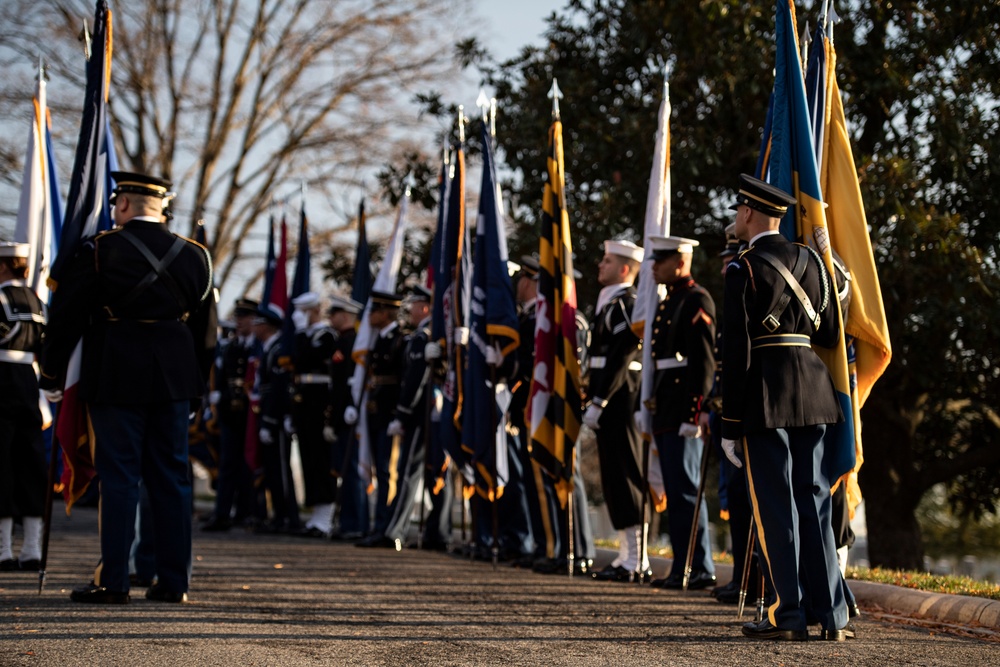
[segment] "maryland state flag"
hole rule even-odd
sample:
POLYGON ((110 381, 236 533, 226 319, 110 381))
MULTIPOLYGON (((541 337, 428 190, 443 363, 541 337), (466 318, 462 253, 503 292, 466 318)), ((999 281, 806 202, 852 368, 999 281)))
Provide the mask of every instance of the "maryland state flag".
POLYGON ((561 123, 557 112, 549 131, 548 175, 543 194, 542 226, 539 249, 539 270, 535 340, 535 363, 526 411, 526 416, 531 434, 531 455, 555 480, 555 487, 563 508, 572 489, 573 451, 579 431, 582 407, 579 360, 577 356, 576 293, 572 262, 572 248, 568 215, 565 204, 565 177, 561 123))
MULTIPOLYGON (((831 243, 821 190, 799 48, 796 33, 793 0, 778 0, 776 10, 776 76, 772 99, 772 112, 767 181, 794 195, 799 205, 790 210, 782 222, 781 231, 788 239, 808 244, 823 258, 831 275, 835 275, 831 243)), ((853 412, 846 343, 843 335, 835 349, 815 348, 831 374, 845 420, 827 431, 825 461, 827 473, 830 479, 837 479, 853 470, 856 463, 854 420, 850 418, 853 412)), ((839 307, 836 314, 841 317, 839 307)))
POLYGON ((862 498, 856 475, 863 462, 863 453, 860 412, 873 386, 891 361, 891 347, 881 291, 868 231, 865 212, 841 97, 835 74, 836 57, 832 37, 833 23, 821 21, 810 49, 806 79, 806 86, 813 123, 817 161, 820 165, 820 181, 827 207, 826 218, 833 248, 850 271, 851 279, 848 283, 850 298, 844 329, 846 333, 854 427, 856 460, 854 468, 846 477, 848 504, 852 514, 862 498))
POLYGON ((514 351, 520 343, 517 322, 515 299, 507 267, 508 256, 491 139, 484 124, 482 138, 484 164, 476 231, 475 258, 472 279, 472 298, 470 311, 468 352, 465 387, 462 408, 462 447, 470 454, 475 473, 476 492, 491 502, 499 497, 506 480, 506 447, 497 432, 500 421, 494 370, 486 364, 486 349, 491 346, 501 358, 514 351))
MULTIPOLYGON (((109 195, 112 190, 110 172, 117 169, 108 122, 107 105, 112 57, 112 17, 105 0, 96 3, 93 39, 96 48, 87 63, 86 71, 87 79, 83 112, 66 209, 66 217, 61 231, 58 255, 53 259, 48 286, 55 293, 66 264, 79 249, 84 239, 111 227, 109 195)), ((84 492, 96 473, 93 467, 94 437, 84 405, 78 394, 82 353, 82 346, 78 344, 67 366, 63 398, 55 427, 55 436, 63 450, 64 464, 62 482, 67 514, 84 492)))

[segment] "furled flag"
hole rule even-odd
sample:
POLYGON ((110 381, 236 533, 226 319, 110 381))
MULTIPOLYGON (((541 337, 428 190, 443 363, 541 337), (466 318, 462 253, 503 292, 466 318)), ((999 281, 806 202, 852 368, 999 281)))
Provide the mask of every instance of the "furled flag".
MULTIPOLYGON (((64 222, 60 234, 59 251, 52 263, 48 284, 50 289, 57 293, 59 280, 67 263, 79 249, 83 239, 110 227, 109 194, 111 190, 110 172, 116 168, 106 109, 112 59, 112 42, 111 13, 105 0, 97 0, 95 12, 93 42, 97 47, 87 62, 85 99, 64 222)), ((55 431, 56 438, 63 450, 64 464, 62 482, 67 514, 73 504, 86 490, 95 473, 93 466, 94 443, 91 439, 86 410, 79 398, 78 387, 82 355, 79 343, 67 366, 63 398, 55 431)))
POLYGON ((366 304, 369 298, 372 284, 371 266, 371 256, 366 233, 366 221, 364 200, 362 199, 359 205, 358 222, 358 236, 355 257, 355 262, 352 279, 352 286, 351 299, 358 303, 366 304))
POLYGON ((48 302, 49 290, 47 283, 50 265, 56 250, 57 230, 61 225, 62 208, 59 193, 56 170, 51 160, 52 150, 50 132, 50 122, 46 101, 46 86, 44 69, 40 64, 37 89, 33 102, 34 110, 32 128, 29 134, 26 152, 24 173, 14 237, 15 242, 28 243, 31 249, 28 261, 28 286, 33 289, 44 303, 48 302))
MULTIPOLYGON (((828 268, 830 275, 834 275, 832 251, 821 190, 796 32, 793 0, 777 0, 776 15, 776 75, 773 93, 773 110, 768 181, 793 195, 798 200, 798 206, 790 209, 781 224, 781 232, 790 240, 806 243, 819 253, 828 268)), ((853 470, 856 461, 854 427, 854 420, 848 419, 827 431, 825 465, 830 479, 836 479, 853 470)), ((845 416, 853 414, 845 337, 843 335, 834 349, 814 348, 831 373, 839 402, 845 416)), ((840 308, 835 312, 840 319, 840 308)))
POLYGON ((576 308, 577 300, 572 261, 572 249, 569 220, 565 198, 565 177, 561 122, 555 109, 554 119, 549 131, 549 149, 547 159, 547 180, 544 187, 542 221, 539 251, 539 273, 537 295, 535 341, 535 361, 526 412, 532 443, 531 455, 555 480, 555 486, 561 506, 565 507, 568 496, 572 489, 574 449, 579 430, 582 406, 579 362, 577 354, 576 308))
MULTIPOLYGON (((386 293, 395 293, 404 246, 405 221, 410 198, 410 191, 407 185, 404 196, 400 202, 398 213, 393 226, 383 260, 370 291, 386 293)), ((374 342, 378 332, 374 331, 369 321, 372 305, 370 297, 365 301, 365 306, 352 352, 356 364, 351 382, 352 401, 354 406, 365 406, 367 393, 366 380, 367 376, 366 357, 374 342)), ((358 445, 358 470, 360 478, 366 482, 371 490, 372 472, 372 451, 368 436, 367 411, 359 407, 355 433, 358 445)), ((357 264, 361 264, 361 258, 357 257, 357 264)), ((357 278, 357 265, 354 277, 357 278)), ((359 251, 361 241, 359 237, 359 251)))
POLYGON ((514 294, 508 271, 507 243, 498 191, 492 141, 485 122, 482 129, 483 171, 476 228, 475 256, 472 272, 472 290, 469 323, 469 338, 462 410, 462 446, 470 455, 475 474, 476 492, 491 502, 498 498, 506 481, 506 445, 498 446, 497 428, 501 421, 497 401, 496 370, 487 364, 486 358, 488 346, 501 359, 515 350, 520 343, 514 294))
POLYGON ((820 112, 813 125, 822 127, 820 153, 820 181, 827 205, 826 217, 833 248, 850 271, 851 279, 848 283, 851 296, 844 330, 848 337, 848 359, 850 363, 856 458, 854 469, 847 477, 848 505, 852 513, 862 499, 856 475, 863 462, 863 453, 860 412, 873 386, 891 361, 891 346, 879 281, 868 231, 864 207, 841 97, 835 74, 836 57, 832 37, 833 20, 829 18, 825 31, 821 22, 812 45, 806 80, 810 95, 815 91, 824 103, 811 105, 820 112))
POLYGON ((300 215, 299 236, 295 265, 289 299, 289 306, 286 310, 282 334, 283 356, 289 357, 294 349, 295 331, 295 325, 292 319, 292 313, 294 309, 291 304, 291 300, 310 290, 311 282, 311 258, 309 240, 308 223, 303 199, 300 215))
POLYGON ((464 468, 469 462, 468 454, 461 447, 461 436, 463 388, 467 350, 467 319, 469 308, 468 276, 464 266, 468 257, 469 239, 465 216, 465 165, 464 148, 460 142, 456 148, 453 160, 444 173, 442 192, 443 214, 439 219, 440 253, 435 268, 434 294, 431 339, 442 345, 444 350, 445 378, 442 388, 442 411, 439 434, 442 446, 451 458, 464 468))
POLYGON ((273 287, 277 257, 275 249, 275 222, 273 214, 269 217, 268 226, 268 234, 264 272, 264 281, 260 303, 261 306, 270 303, 271 294, 273 287))
POLYGON ((641 400, 640 406, 643 438, 649 445, 648 482, 656 510, 661 513, 666 507, 666 494, 659 461, 659 456, 652 431, 652 417, 646 402, 655 395, 655 367, 652 355, 653 322, 659 303, 665 296, 665 287, 657 283, 653 276, 652 236, 669 236, 671 206, 670 187, 670 136, 669 121, 671 112, 668 84, 665 80, 658 116, 658 129, 655 137, 653 160, 650 175, 645 216, 643 245, 647 250, 639 271, 637 293, 632 315, 632 328, 636 336, 646 342, 642 348, 641 400))

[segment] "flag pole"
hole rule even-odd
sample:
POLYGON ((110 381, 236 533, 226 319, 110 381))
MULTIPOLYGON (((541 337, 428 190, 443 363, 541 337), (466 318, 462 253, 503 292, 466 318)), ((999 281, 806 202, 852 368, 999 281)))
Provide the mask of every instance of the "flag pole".
POLYGON ((41 557, 39 563, 39 569, 38 594, 41 595, 45 581, 47 564, 48 551, 51 529, 52 508, 54 500, 54 490, 57 465, 57 454, 62 450, 57 440, 56 427, 58 420, 60 403, 53 403, 52 408, 52 432, 49 465, 48 464, 46 495, 43 520, 44 525, 42 538, 41 557))
POLYGON ((755 521, 751 515, 748 534, 747 543, 739 593, 738 615, 737 618, 742 619, 749 584, 752 556, 754 551, 756 538, 755 521))
POLYGON ((682 583, 682 590, 687 591, 692 568, 694 549, 696 543, 702 503, 704 498, 709 454, 710 447, 705 438, 702 438, 703 450, 701 460, 699 484, 695 501, 694 512, 689 535, 688 548, 686 554, 682 583))

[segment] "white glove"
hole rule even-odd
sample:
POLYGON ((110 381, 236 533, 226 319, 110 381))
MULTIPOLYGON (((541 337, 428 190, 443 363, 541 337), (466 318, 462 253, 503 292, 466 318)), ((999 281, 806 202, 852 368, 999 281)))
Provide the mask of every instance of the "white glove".
POLYGON ((729 439, 723 438, 721 442, 721 446, 727 459, 731 462, 734 467, 738 468, 742 468, 743 464, 736 452, 739 445, 738 441, 729 439))
POLYGON ((495 367, 500 365, 503 359, 503 356, 498 347, 488 346, 485 351, 485 358, 487 365, 495 367))
POLYGON ((296 332, 304 331, 309 326, 309 318, 306 312, 299 310, 294 310, 291 317, 296 332))
POLYGON ((599 423, 600 417, 603 411, 603 409, 597 406, 592 403, 585 412, 582 418, 582 423, 593 430, 597 430, 600 428, 599 423))
POLYGON ((637 428, 642 433, 646 427, 643 418, 641 410, 634 412, 633 417, 634 422, 637 428))
POLYGON ((332 426, 324 426, 323 431, 323 436, 324 440, 328 443, 334 443, 337 439, 335 431, 332 426))
POLYGON ((214 390, 209 392, 208 396, 208 400, 211 405, 217 405, 221 397, 221 392, 217 390, 214 390))
POLYGON ((678 432, 681 437, 688 438, 701 438, 701 426, 689 423, 682 423, 679 428, 678 432))
POLYGON ((455 337, 457 345, 468 346, 470 332, 468 327, 460 327, 455 330, 455 337))
POLYGON ((63 390, 55 389, 53 390, 43 390, 43 393, 48 401, 52 403, 57 403, 61 401, 63 397, 63 390))
POLYGON ((274 438, 270 431, 266 428, 262 428, 259 432, 259 440, 261 444, 266 445, 270 445, 274 443, 274 438))
POLYGON ((358 413, 357 409, 353 406, 349 406, 345 408, 343 418, 346 424, 353 425, 357 422, 358 418, 358 413))
POLYGON ((283 428, 286 434, 290 435, 295 433, 294 424, 291 415, 286 415, 283 421, 283 428))
POLYGON ((430 342, 425 346, 424 353, 424 358, 428 361, 439 359, 442 355, 442 351, 440 345, 436 342, 430 342))
POLYGON ((393 437, 398 436, 402 436, 404 433, 404 428, 402 422, 398 419, 394 419, 388 424, 386 434, 393 437))

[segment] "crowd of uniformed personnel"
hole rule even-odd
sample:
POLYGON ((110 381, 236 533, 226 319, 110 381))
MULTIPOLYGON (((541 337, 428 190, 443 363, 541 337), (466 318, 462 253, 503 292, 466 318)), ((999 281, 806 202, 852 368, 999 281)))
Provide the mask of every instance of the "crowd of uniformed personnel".
POLYGON ((359 547, 403 547, 415 513, 420 515, 419 547, 436 550, 457 546, 470 557, 502 560, 546 574, 573 571, 604 581, 649 581, 653 587, 701 589, 716 585, 701 483, 703 451, 712 437, 725 456, 723 477, 738 571, 732 583, 715 591, 721 601, 734 602, 752 513, 771 606, 766 617, 743 628, 747 637, 804 640, 807 622, 819 621, 826 640, 854 636, 847 617, 856 609, 838 568, 829 489, 821 464, 824 427, 843 419, 825 368, 810 347, 837 342, 831 279, 815 252, 780 237, 776 223, 795 200, 764 182, 742 175, 723 259, 726 284, 724 326, 719 327, 715 302, 690 273, 697 241, 681 237, 651 237, 645 249, 629 241, 608 240, 596 275, 601 288, 591 326, 578 320, 587 400, 581 421, 596 433, 598 463, 608 515, 619 536, 619 553, 607 567, 593 572, 594 542, 578 463, 573 503, 560 503, 553 480, 531 456, 524 413, 534 361, 537 260, 527 256, 512 269, 512 285, 519 307, 520 347, 506 359, 488 359, 511 392, 506 425, 509 471, 493 525, 490 501, 473 494, 471 537, 459 545, 452 522, 453 476, 438 437, 443 350, 429 338, 431 291, 415 285, 405 296, 373 291, 368 304, 306 292, 292 300, 293 342, 282 336, 285 312, 242 296, 233 304, 231 324, 216 342, 210 259, 204 247, 168 232, 162 211, 170 184, 141 174, 117 173, 115 229, 85 242, 70 266, 71 282, 55 293, 43 347, 44 307, 23 284, 23 247, 0 246, 0 371, 4 395, 0 410, 0 570, 37 568, 44 479, 35 375, 30 364, 41 354, 41 387, 52 401, 60 400, 71 349, 82 335, 86 347, 80 380, 98 441, 95 459, 101 490, 101 563, 92 582, 72 593, 77 602, 128 603, 130 561, 140 480, 150 495, 156 574, 146 598, 169 602, 186 601, 191 571, 191 486, 186 441, 190 404, 200 393, 218 431, 216 505, 200 530, 222 532, 241 525, 259 532, 354 541, 359 547), (638 416, 642 344, 651 345, 656 384, 647 405, 665 490, 673 566, 656 579, 643 546, 647 519, 641 426, 638 416), (652 341, 642 342, 632 328, 636 276, 645 257, 667 293, 655 311, 652 341), (356 406, 351 391, 355 331, 364 311, 374 333, 364 361, 364 403, 356 406), (298 446, 308 519, 301 520, 291 468, 292 439, 298 446), (361 471, 356 431, 367 428, 374 492, 361 471), (13 516, 23 516, 24 541, 19 560, 12 557, 13 516), (724 350, 725 384, 718 371, 717 350, 724 350))

